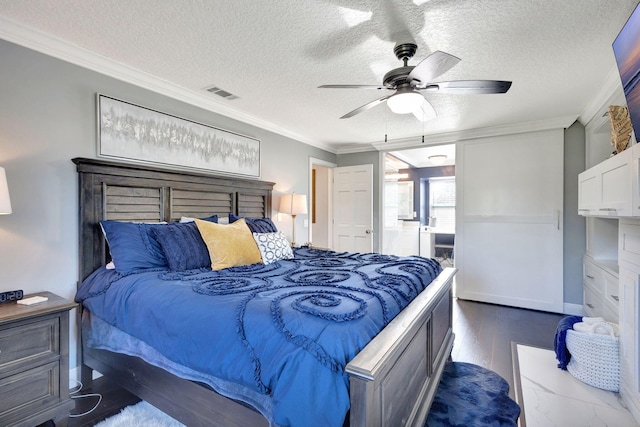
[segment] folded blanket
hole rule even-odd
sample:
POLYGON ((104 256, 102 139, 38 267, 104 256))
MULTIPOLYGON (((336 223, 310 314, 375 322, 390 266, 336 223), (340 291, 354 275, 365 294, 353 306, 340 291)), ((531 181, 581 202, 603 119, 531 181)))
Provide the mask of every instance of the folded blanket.
POLYGON ((556 358, 559 362, 557 366, 563 370, 567 370, 567 364, 569 363, 571 356, 566 347, 566 332, 568 329, 572 329, 574 324, 582 321, 582 316, 568 316, 561 319, 557 326, 554 341, 554 349, 556 354, 556 358))

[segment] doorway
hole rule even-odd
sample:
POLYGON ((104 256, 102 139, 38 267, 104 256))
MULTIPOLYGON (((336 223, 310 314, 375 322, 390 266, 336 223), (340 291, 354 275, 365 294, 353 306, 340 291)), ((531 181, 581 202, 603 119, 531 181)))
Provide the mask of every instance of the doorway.
POLYGON ((333 245, 332 237, 333 233, 333 202, 332 198, 333 186, 333 169, 338 165, 314 158, 310 158, 310 174, 309 181, 310 185, 309 194, 310 194, 309 233, 308 240, 314 247, 326 249, 331 249, 333 245))
MULTIPOLYGON (((385 168, 383 192, 383 214, 382 253, 405 256, 416 255, 438 259, 445 266, 452 266, 454 233, 452 227, 447 227, 447 221, 442 221, 439 229, 437 218, 440 214, 435 211, 450 213, 451 209, 444 209, 440 206, 433 208, 433 201, 429 190, 432 182, 444 178, 455 182, 455 144, 446 144, 386 152, 385 157, 385 168)), ((455 212, 455 202, 452 210, 455 212)))

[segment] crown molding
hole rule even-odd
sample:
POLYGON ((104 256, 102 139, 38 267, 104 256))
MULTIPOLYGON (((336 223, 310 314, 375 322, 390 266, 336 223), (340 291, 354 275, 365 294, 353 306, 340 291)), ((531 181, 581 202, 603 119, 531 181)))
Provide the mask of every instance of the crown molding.
POLYGON ((617 66, 613 66, 610 70, 602 83, 598 92, 594 98, 585 106, 578 119, 585 126, 598 115, 601 115, 601 111, 603 107, 618 102, 624 102, 624 95, 618 71, 617 66), (620 101, 620 95, 622 95, 622 101, 620 101))
POLYGON ((427 145, 439 145, 455 143, 460 141, 490 137, 500 136, 564 128, 571 126, 576 121, 577 116, 572 115, 552 119, 515 124, 459 131, 424 136, 424 143, 415 141, 418 137, 407 138, 385 142, 372 143, 372 146, 379 151, 386 151, 409 148, 415 148, 427 145))
POLYGON ((115 61, 104 56, 37 29, 0 17, 0 38, 44 54, 102 74, 143 88, 221 115, 225 116, 324 150, 336 154, 336 148, 315 140, 310 139, 277 125, 215 101, 205 94, 201 94, 177 85, 153 75, 115 61))
POLYGON ((344 154, 350 154, 366 152, 375 151, 379 151, 373 144, 367 143, 358 144, 357 145, 351 144, 339 147, 336 152, 337 155, 344 154))

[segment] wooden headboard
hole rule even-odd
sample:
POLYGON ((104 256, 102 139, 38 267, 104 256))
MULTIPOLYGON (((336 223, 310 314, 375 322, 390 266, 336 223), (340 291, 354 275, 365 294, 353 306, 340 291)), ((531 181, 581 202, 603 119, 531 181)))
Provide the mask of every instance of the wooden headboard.
POLYGON ((80 257, 79 274, 80 282, 96 269, 108 261, 108 250, 99 225, 100 220, 114 220, 138 222, 178 221, 182 216, 205 217, 215 214, 226 217, 229 213, 249 217, 271 217, 272 191, 274 183, 240 178, 216 176, 192 172, 82 158, 74 158, 79 176, 79 202, 80 220, 79 241, 80 257))

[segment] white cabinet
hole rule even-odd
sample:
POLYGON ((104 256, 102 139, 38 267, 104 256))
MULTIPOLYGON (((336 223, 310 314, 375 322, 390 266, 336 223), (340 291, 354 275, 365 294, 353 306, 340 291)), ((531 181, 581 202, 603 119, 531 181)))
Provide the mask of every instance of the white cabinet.
POLYGON ((600 216, 629 217, 633 215, 632 202, 633 167, 634 163, 633 158, 634 150, 628 149, 589 169, 579 175, 579 183, 578 206, 580 215, 589 216, 600 216))
POLYGON ((638 341, 638 314, 639 310, 638 299, 639 294, 638 289, 638 272, 621 266, 619 284, 621 296, 619 329, 620 327, 620 352, 621 370, 620 374, 621 384, 620 393, 634 415, 635 416, 640 413, 640 402, 638 399, 638 389, 639 381, 638 374, 639 368, 638 341))
POLYGON ((425 226, 420 228, 420 256, 430 258, 435 258, 435 234, 425 226))
POLYGON ((420 251, 420 231, 420 225, 419 221, 403 221, 403 225, 401 235, 402 242, 401 251, 402 252, 398 255, 407 256, 419 255, 420 251))
POLYGON ((619 299, 618 282, 618 266, 616 260, 597 260, 587 255, 583 260, 583 276, 584 308, 588 315, 594 317, 602 317, 611 322, 618 323, 618 303, 619 299))

